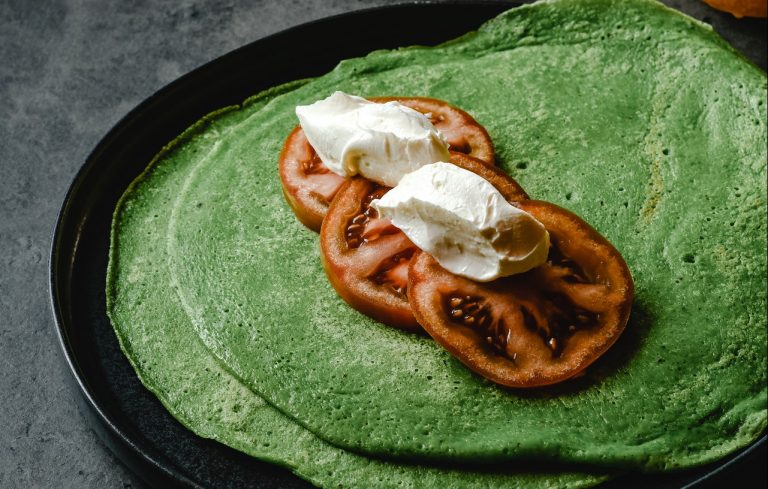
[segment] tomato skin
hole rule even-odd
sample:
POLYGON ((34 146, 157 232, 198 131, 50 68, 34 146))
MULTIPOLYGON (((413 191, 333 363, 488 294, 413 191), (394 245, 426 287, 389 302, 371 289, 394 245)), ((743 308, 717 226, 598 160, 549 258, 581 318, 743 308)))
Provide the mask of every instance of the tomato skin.
MULTIPOLYGON (((300 222, 314 231, 319 231, 330 204, 343 183, 345 178, 330 171, 320 160, 306 138, 300 126, 296 126, 286 139, 279 158, 278 167, 284 197, 300 222)), ((493 145, 487 131, 466 112, 437 99, 422 97, 380 97, 369 99, 381 103, 392 101, 397 101, 420 112, 433 114, 436 127, 446 131, 449 140, 470 155, 490 165, 495 164, 493 145)))
MULTIPOLYGON (((348 180, 338 192, 321 227, 320 240, 322 262, 327 275, 340 297, 357 310, 389 326, 412 332, 423 331, 414 317, 406 294, 397 290, 400 281, 407 280, 401 263, 407 260, 412 260, 421 252, 405 235, 386 220, 375 218, 367 223, 363 235, 369 228, 376 231, 369 241, 359 241, 360 235, 350 236, 348 232, 354 219, 365 211, 363 201, 374 192, 384 193, 388 189, 366 179, 358 177, 348 180), (376 279, 381 276, 380 265, 391 257, 405 254, 409 256, 385 272, 384 283, 377 283, 376 279)), ((483 177, 496 187, 505 198, 512 201, 519 201, 527 199, 525 192, 515 181, 501 170, 469 156, 452 152, 451 162, 483 177)))
POLYGON ((410 263, 408 294, 413 313, 421 325, 433 338, 470 369, 495 383, 514 388, 538 387, 557 383, 578 375, 613 345, 626 326, 630 313, 634 290, 631 274, 619 252, 603 237, 576 215, 553 204, 540 201, 520 201, 517 206, 533 215, 547 227, 553 243, 548 263, 523 274, 506 277, 487 283, 477 283, 446 271, 430 256, 424 252, 410 263), (470 323, 464 315, 464 304, 470 304, 476 311, 470 323), (567 331, 559 324, 567 324, 567 331))

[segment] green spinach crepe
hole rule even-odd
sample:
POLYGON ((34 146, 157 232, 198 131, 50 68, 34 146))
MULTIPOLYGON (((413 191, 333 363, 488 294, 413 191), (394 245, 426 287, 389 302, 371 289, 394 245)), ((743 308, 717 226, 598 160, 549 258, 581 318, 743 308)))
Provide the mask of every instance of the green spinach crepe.
POLYGON ((224 137, 218 152, 193 170, 176 202, 169 227, 170 269, 186 312, 206 346, 249 387, 318 436, 347 449, 384 456, 491 461, 528 457, 661 469, 708 462, 752 441, 765 428, 766 162, 765 75, 740 57, 707 27, 653 2, 552 1, 509 11, 474 33, 439 47, 379 52, 343 63, 331 73, 270 102, 248 122, 224 137), (633 271, 637 295, 621 358, 594 368, 580 388, 567 392, 555 389, 526 393, 501 389, 470 373, 428 338, 400 333, 369 320, 342 303, 326 280, 318 256, 316 235, 297 223, 282 197, 275 167, 283 141, 296 122, 294 106, 315 101, 338 89, 365 96, 420 95, 443 99, 472 113, 490 132, 502 165, 533 196, 573 209, 618 247, 633 271))
MULTIPOLYGON (((141 302, 172 282, 187 316, 167 301, 154 305, 186 346, 194 330, 208 350, 196 346, 201 365, 212 368, 207 350, 252 391, 321 438, 341 447, 376 455, 491 463, 529 457, 657 470, 711 461, 754 440, 766 427, 766 78, 705 26, 648 1, 562 0, 513 9, 469 35, 435 48, 407 48, 343 62, 335 71, 263 103, 233 112, 200 129, 200 137, 216 140, 208 155, 186 168, 188 142, 182 140, 173 164, 161 159, 154 172, 167 175, 150 188, 147 179, 133 187, 115 221, 109 291, 111 316, 129 357, 149 386, 161 395, 173 413, 199 432, 242 448, 244 444, 225 429, 227 415, 211 429, 198 414, 209 411, 205 395, 228 389, 249 392, 230 377, 201 377, 194 385, 208 393, 196 400, 179 390, 184 373, 155 374, 176 365, 148 341, 128 341, 127 325, 147 307, 141 302), (501 389, 472 374, 429 339, 385 328, 350 309, 333 293, 320 264, 316 235, 297 223, 282 196, 275 163, 284 139, 296 122, 293 107, 320 99, 337 89, 366 96, 433 96, 467 110, 490 131, 502 166, 535 198, 550 200, 581 215, 621 250, 635 277, 636 300, 628 329, 612 351, 581 379, 563 386, 524 392, 501 389), (177 196, 170 216, 149 209, 172 204, 172 199, 148 200, 161 190, 177 196), (128 203, 148 201, 143 216, 128 203), (163 277, 153 286, 139 270, 163 277), (133 255, 132 273, 118 260, 133 255), (168 381, 167 391, 149 372, 168 381), (152 253, 141 241, 152 235, 152 253), (164 167, 186 167, 179 175, 164 167), (138 296, 124 294, 130 284, 138 296)), ((273 410, 256 408, 295 428, 273 410)), ((248 452, 270 458, 264 448, 248 452)), ((235 421, 238 430, 256 429, 235 421)))
POLYGON ((108 310, 122 347, 142 381, 180 422, 199 435, 217 440, 252 456, 290 468, 298 475, 321 486, 348 487, 489 487, 520 488, 588 487, 605 478, 587 474, 572 474, 525 470, 508 470, 504 472, 446 470, 385 462, 366 458, 329 445, 286 417, 248 389, 220 365, 197 338, 169 284, 169 276, 164 255, 167 224, 173 203, 189 172, 215 152, 221 138, 234 128, 245 123, 273 96, 303 84, 299 82, 257 95, 243 105, 242 109, 228 108, 206 117, 167 147, 131 186, 118 205, 113 226, 108 288, 108 310))

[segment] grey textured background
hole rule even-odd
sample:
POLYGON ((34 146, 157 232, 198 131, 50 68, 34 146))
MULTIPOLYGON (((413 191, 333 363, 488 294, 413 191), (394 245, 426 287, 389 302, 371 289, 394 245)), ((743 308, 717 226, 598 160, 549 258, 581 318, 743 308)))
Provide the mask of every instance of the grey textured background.
MULTIPOLYGON (((48 250, 55 218, 70 181, 90 151, 110 127, 138 103, 175 78, 239 46, 298 23, 350 10, 392 3, 385 0, 294 0, 290 1, 192 0, 174 1, 0 0, 0 487, 143 487, 136 477, 123 468, 94 435, 78 409, 55 338, 48 296, 47 273, 48 250)), ((716 29, 764 70, 766 63, 765 21, 739 22, 694 0, 676 0, 666 2, 714 25, 716 29)))

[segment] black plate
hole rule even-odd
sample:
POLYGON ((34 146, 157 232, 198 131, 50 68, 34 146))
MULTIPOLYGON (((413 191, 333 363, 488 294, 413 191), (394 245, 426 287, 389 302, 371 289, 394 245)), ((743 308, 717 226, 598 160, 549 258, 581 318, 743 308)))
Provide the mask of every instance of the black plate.
MULTIPOLYGON (((154 486, 210 487, 305 488, 311 486, 281 468, 258 461, 218 443, 198 437, 180 425, 142 385, 121 351, 105 313, 104 289, 111 215, 119 196, 161 147, 205 114, 220 107, 238 103, 255 92, 290 80, 319 75, 333 68, 341 59, 363 55, 373 50, 415 44, 434 44, 469 31, 514 4, 502 3, 400 5, 355 12, 306 24, 255 42, 230 53, 178 79, 138 106, 114 127, 96 147, 74 179, 59 215, 50 257, 50 287, 55 320, 62 350, 81 396, 82 404, 98 434, 125 464, 154 486)), ((764 478, 765 437, 747 449, 716 464, 678 474, 648 477, 632 476, 608 484, 612 487, 704 487, 750 471, 764 478)))

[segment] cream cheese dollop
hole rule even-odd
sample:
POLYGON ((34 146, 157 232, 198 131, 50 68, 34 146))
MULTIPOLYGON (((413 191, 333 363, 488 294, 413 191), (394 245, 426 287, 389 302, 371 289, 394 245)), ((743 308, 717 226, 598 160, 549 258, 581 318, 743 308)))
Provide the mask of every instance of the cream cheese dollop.
POLYGON ((436 129, 425 115, 397 102, 376 103, 338 91, 327 98, 306 106, 296 106, 296 113, 306 137, 322 161, 331 171, 347 178, 359 174, 378 183, 392 187, 396 185, 404 175, 413 171, 424 165, 448 159, 450 156, 445 136, 436 129))
POLYGON ((422 167, 404 176, 397 186, 370 204, 383 217, 390 219, 395 226, 402 230, 415 245, 435 258, 444 268, 453 273, 480 282, 488 282, 501 277, 525 272, 544 263, 547 259, 550 241, 549 234, 542 223, 528 213, 509 204, 494 186, 478 175, 450 163, 438 162, 422 167))

